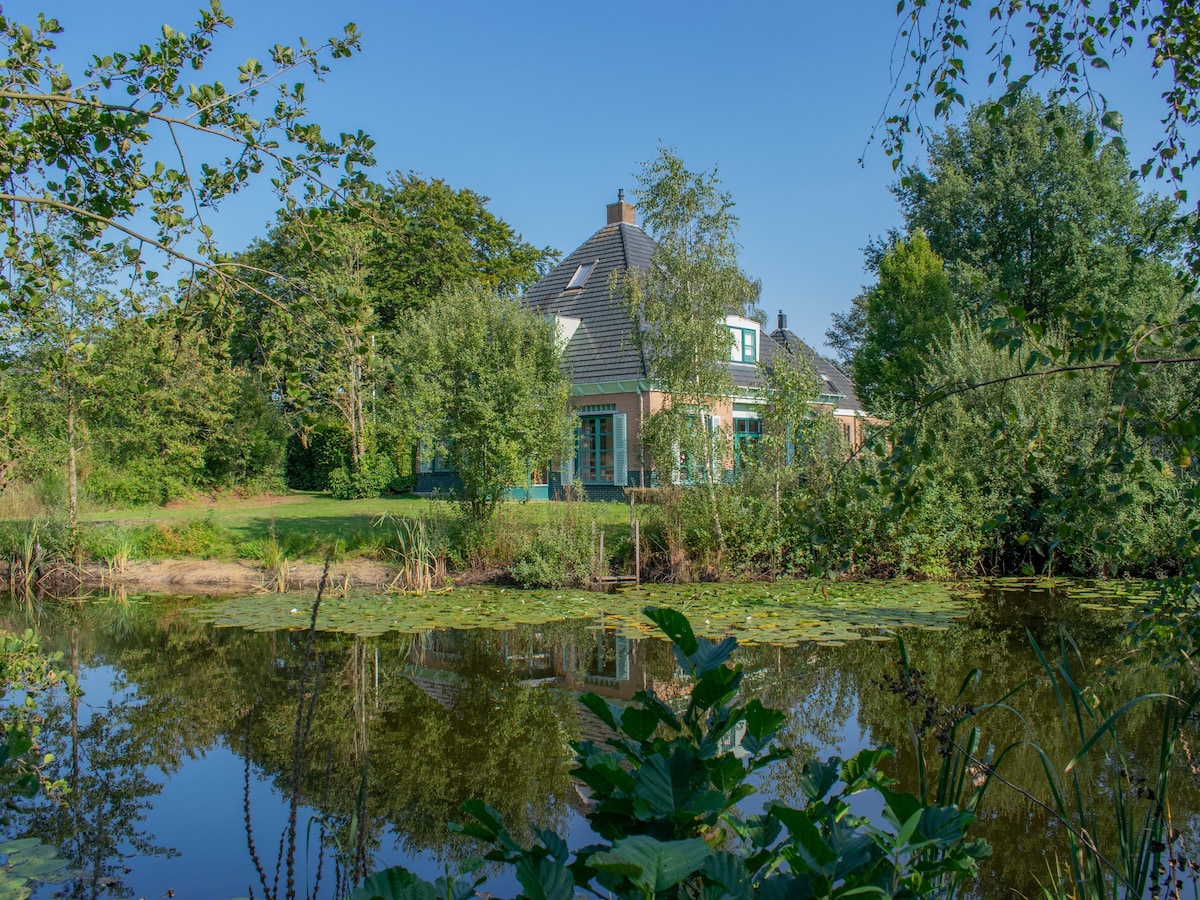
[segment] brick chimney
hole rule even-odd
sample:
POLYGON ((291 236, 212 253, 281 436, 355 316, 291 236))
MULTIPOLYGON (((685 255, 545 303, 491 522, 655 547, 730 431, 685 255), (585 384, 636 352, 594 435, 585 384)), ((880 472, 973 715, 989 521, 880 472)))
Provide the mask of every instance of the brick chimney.
POLYGON ((617 203, 607 204, 607 224, 610 225, 623 223, 632 225, 636 225, 636 206, 625 202, 623 189, 619 189, 617 203))
POLYGON ((782 310, 778 310, 778 326, 777 330, 786 331, 787 327, 787 320, 786 316, 782 310))

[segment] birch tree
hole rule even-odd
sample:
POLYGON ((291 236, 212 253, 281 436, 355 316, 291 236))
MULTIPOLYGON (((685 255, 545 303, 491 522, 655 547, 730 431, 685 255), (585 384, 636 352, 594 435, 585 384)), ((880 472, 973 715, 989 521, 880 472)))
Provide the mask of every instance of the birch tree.
POLYGON ((661 146, 656 158, 643 164, 637 179, 638 208, 646 228, 658 245, 648 269, 630 271, 611 288, 620 294, 635 325, 634 334, 653 388, 665 392, 664 406, 645 423, 645 437, 659 472, 677 470, 680 447, 702 461, 696 474, 709 496, 714 533, 723 555, 724 540, 716 488, 724 464, 721 455, 724 442, 711 432, 713 407, 730 398, 734 385, 729 371, 730 343, 727 315, 747 312, 756 299, 758 287, 738 268, 737 222, 730 193, 721 190, 717 171, 690 172, 675 150, 661 146))

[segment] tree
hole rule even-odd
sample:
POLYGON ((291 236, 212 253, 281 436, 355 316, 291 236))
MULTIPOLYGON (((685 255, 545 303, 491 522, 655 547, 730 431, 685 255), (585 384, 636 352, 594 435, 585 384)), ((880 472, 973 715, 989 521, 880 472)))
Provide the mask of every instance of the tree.
POLYGON ((875 263, 879 281, 856 297, 848 314, 836 314, 828 337, 851 369, 857 394, 868 410, 889 417, 899 408, 920 402, 928 391, 927 361, 937 342, 948 336, 955 317, 954 298, 941 259, 934 253, 923 230, 918 229, 907 239, 897 237, 875 263))
POLYGON ((478 283, 506 298, 537 278, 555 252, 527 245, 511 227, 486 208, 487 197, 411 174, 391 176, 388 186, 367 185, 348 203, 337 203, 298 215, 281 212, 276 227, 241 256, 253 285, 237 294, 242 325, 233 337, 235 358, 255 370, 280 400, 291 428, 306 444, 319 423, 337 422, 350 437, 350 472, 358 473, 376 452, 369 440, 382 424, 406 447, 416 435, 410 395, 397 391, 391 374, 395 361, 411 352, 406 331, 410 317, 425 311, 439 294, 478 283))
POLYGON ((129 253, 128 245, 88 253, 84 248, 84 235, 61 215, 52 218, 50 230, 39 237, 33 249, 43 276, 25 284, 25 288, 0 305, 0 326, 7 337, 0 348, 0 356, 18 383, 16 392, 22 433, 26 447, 34 440, 42 447, 43 465, 57 469, 64 454, 66 458, 69 527, 77 528, 79 501, 79 461, 90 411, 95 409, 94 383, 96 372, 91 360, 97 343, 136 298, 131 291, 120 291, 115 283, 124 253, 129 253), (50 448, 61 446, 63 454, 50 448))
POLYGON ((417 401, 426 453, 436 448, 455 464, 461 481, 461 500, 473 520, 490 518, 510 486, 529 483, 530 473, 564 451, 568 437, 568 381, 560 367, 560 354, 553 325, 519 303, 480 285, 447 293, 435 299, 424 312, 409 314, 409 352, 396 362, 407 367, 403 390, 417 401))
POLYGON ((944 260, 961 307, 976 312, 992 304, 1021 307, 1034 320, 1045 323, 1067 314, 1120 309, 1139 312, 1168 310, 1181 293, 1173 272, 1181 247, 1171 226, 1177 203, 1139 192, 1121 141, 1096 139, 1097 120, 1071 104, 1059 105, 1023 93, 998 117, 987 103, 971 108, 962 126, 951 126, 929 140, 926 167, 909 171, 895 187, 909 234, 923 229, 934 252, 944 260))
POLYGON ((268 62, 252 59, 238 67, 232 91, 220 80, 196 85, 183 81, 184 72, 201 70, 208 61, 217 34, 234 23, 216 1, 187 34, 163 25, 160 38, 131 52, 96 56, 81 77, 73 77, 55 62, 53 36, 62 31, 56 20, 41 15, 33 27, 0 15, 0 43, 8 59, 0 80, 0 122, 3 126, 4 189, 0 192, 8 245, 6 276, 8 290, 18 289, 30 270, 22 266, 46 212, 69 213, 94 243, 110 228, 132 237, 138 253, 152 247, 171 258, 227 276, 237 271, 220 253, 203 215, 265 170, 272 172, 275 190, 290 208, 338 193, 338 186, 324 181, 324 172, 342 170, 350 184, 358 181, 360 166, 372 164, 370 138, 360 133, 329 140, 307 116, 304 85, 293 74, 306 69, 319 79, 328 71, 325 60, 347 57, 360 48, 357 27, 348 24, 343 35, 318 46, 274 46, 268 62), (154 233, 142 233, 132 220, 141 214, 154 223, 154 233), (182 146, 206 148, 185 158, 182 146), (270 108, 266 115, 251 114, 259 103, 270 108))
MULTIPOLYGON (((992 42, 987 51, 988 85, 999 79, 1005 92, 990 104, 993 114, 1002 116, 1034 79, 1057 81, 1050 100, 1083 98, 1098 111, 1100 128, 1120 134, 1123 119, 1119 111, 1110 108, 1100 86, 1102 73, 1118 58, 1140 54, 1155 78, 1165 72, 1167 83, 1163 95, 1163 134, 1139 172, 1169 179, 1178 188, 1174 198, 1182 203, 1188 198, 1181 184, 1185 173, 1200 163, 1200 150, 1187 147, 1187 132, 1200 122, 1200 32, 1195 26, 1195 4, 1189 0, 1164 0, 1155 4, 1139 0, 1114 0, 1099 14, 1089 0, 992 0, 987 10, 992 42), (1025 55, 1015 52, 1021 33, 1026 34, 1025 55)), ((928 99, 933 99, 933 121, 948 120, 966 102, 961 89, 967 78, 965 59, 969 45, 971 0, 900 1, 896 10, 902 18, 895 44, 896 106, 888 105, 880 119, 885 152, 892 158, 894 169, 903 167, 906 138, 914 134, 922 140, 929 135, 921 114, 928 99)))
POLYGON ((650 384, 665 395, 663 407, 648 419, 645 433, 660 472, 677 468, 679 447, 702 460, 697 474, 710 498, 715 536, 723 552, 724 544, 715 486, 722 443, 710 435, 712 407, 732 395, 733 384, 728 365, 730 340, 726 317, 752 309, 759 287, 745 276, 737 264, 736 222, 731 195, 721 190, 717 172, 690 172, 673 149, 660 146, 657 158, 646 162, 637 176, 638 205, 645 227, 658 244, 648 269, 631 271, 611 287, 621 296, 635 325, 634 338, 644 359, 650 384))
MULTIPOLYGON (((268 172, 276 193, 289 210, 317 203, 359 183, 361 167, 372 164, 371 140, 361 132, 328 139, 306 113, 304 84, 295 77, 304 69, 320 80, 328 70, 326 60, 347 57, 359 49, 359 33, 353 25, 321 45, 274 46, 267 61, 249 59, 228 79, 188 85, 184 74, 202 70, 209 60, 217 36, 234 22, 215 1, 188 33, 163 26, 160 37, 129 52, 99 53, 82 73, 70 74, 54 59, 54 36, 62 31, 56 20, 42 16, 31 26, 0 14, 0 43, 6 62, 0 78, 0 203, 6 247, 0 271, 0 314, 16 317, 23 333, 62 309, 61 291, 47 290, 59 278, 58 253, 47 240, 50 219, 66 217, 72 224, 74 253, 111 254, 117 235, 130 240, 122 255, 131 277, 155 284, 159 267, 181 262, 194 279, 198 270, 208 273, 204 291, 190 294, 203 310, 223 312, 216 298, 243 281, 239 263, 221 254, 207 215, 257 177, 268 172), (326 178, 329 171, 342 172, 339 183, 326 178)), ((0 416, 0 473, 8 476, 15 452, 14 415, 0 416)), ((12 408, 11 385, 0 380, 0 409, 12 408)), ((13 340, 37 340, 19 332, 13 340)))
POLYGON ((282 455, 282 435, 276 412, 264 407, 264 399, 245 371, 230 366, 199 328, 180 329, 169 308, 152 317, 126 316, 98 342, 93 358, 91 440, 95 464, 87 482, 92 496, 104 502, 162 503, 200 489, 238 486, 277 479, 282 455))
POLYGON ((284 217, 265 240, 256 242, 242 258, 260 273, 253 288, 239 293, 245 326, 235 340, 235 358, 253 368, 279 401, 292 432, 306 437, 319 421, 336 420, 350 437, 350 471, 359 473, 368 458, 368 413, 382 373, 377 347, 378 318, 367 283, 371 245, 371 224, 343 207, 336 205, 297 216, 284 217))
POLYGON ((389 329, 406 310, 422 309, 440 294, 474 284, 484 285, 502 296, 517 297, 544 275, 559 254, 551 248, 535 248, 487 208, 488 198, 468 189, 455 189, 440 179, 425 179, 416 173, 392 174, 386 187, 373 191, 374 227, 368 284, 376 296, 382 326, 389 329))

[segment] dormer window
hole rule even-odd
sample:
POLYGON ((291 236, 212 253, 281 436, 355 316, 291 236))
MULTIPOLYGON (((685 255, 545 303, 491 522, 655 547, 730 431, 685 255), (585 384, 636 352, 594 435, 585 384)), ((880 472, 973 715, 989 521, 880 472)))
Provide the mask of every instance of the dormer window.
POLYGON ((566 288, 567 290, 578 289, 582 288, 599 260, 596 260, 579 265, 566 288))

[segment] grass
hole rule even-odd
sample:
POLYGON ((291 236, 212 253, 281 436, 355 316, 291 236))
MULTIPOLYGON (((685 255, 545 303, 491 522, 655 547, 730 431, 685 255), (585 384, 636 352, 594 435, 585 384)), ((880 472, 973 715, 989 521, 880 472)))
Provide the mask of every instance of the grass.
MULTIPOLYGON (((286 557, 319 561, 328 553, 339 555, 380 555, 394 535, 395 527, 380 527, 372 523, 402 520, 449 522, 458 518, 458 506, 446 501, 417 498, 411 495, 358 500, 335 500, 325 493, 293 492, 281 496, 203 501, 160 507, 91 512, 81 517, 82 521, 98 529, 161 533, 163 540, 149 540, 148 556, 237 556, 256 560, 272 535, 286 557), (191 549, 192 541, 172 538, 205 532, 217 532, 226 539, 196 552, 191 549)), ((629 507, 619 503, 567 503, 549 501, 503 504, 499 513, 501 526, 531 532, 540 525, 558 523, 569 517, 586 522, 596 521, 611 542, 628 535, 629 507)))

